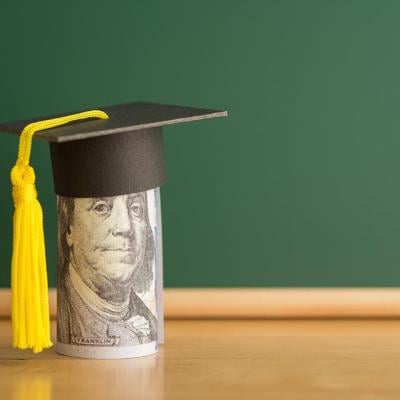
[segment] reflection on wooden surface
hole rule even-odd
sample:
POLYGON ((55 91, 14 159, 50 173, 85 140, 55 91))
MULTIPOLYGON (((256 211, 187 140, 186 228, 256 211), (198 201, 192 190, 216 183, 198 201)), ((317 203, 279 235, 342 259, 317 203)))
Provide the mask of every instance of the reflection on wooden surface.
POLYGON ((47 375, 40 375, 27 373, 18 375, 11 379, 12 385, 12 393, 11 400, 50 400, 52 396, 51 378, 47 375))
MULTIPOLYGON (((0 345, 0 399, 24 400, 83 399, 88 400, 133 398, 138 399, 161 399, 163 394, 163 349, 156 355, 132 359, 112 360, 91 360, 66 357, 56 353, 55 347, 36 355, 29 351, 23 351, 10 348, 11 328, 9 321, 0 320, 0 330, 1 334, 0 345)), ((52 337, 55 338, 55 322, 52 320, 52 337)))

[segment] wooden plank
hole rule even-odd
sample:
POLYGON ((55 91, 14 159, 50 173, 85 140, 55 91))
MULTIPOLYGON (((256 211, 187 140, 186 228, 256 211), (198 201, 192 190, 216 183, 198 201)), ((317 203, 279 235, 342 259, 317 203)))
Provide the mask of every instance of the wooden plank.
MULTIPOLYGON (((233 400, 252 399, 307 400, 314 399, 333 400, 398 399, 400 391, 398 368, 400 361, 400 320, 373 321, 369 320, 171 320, 166 322, 166 345, 160 346, 158 354, 141 358, 120 360, 96 360, 76 359, 58 355, 54 347, 36 355, 31 352, 12 349, 10 345, 11 323, 3 319, 0 323, 0 391, 2 399, 27 400, 111 399, 182 400, 233 400)), ((53 320, 52 333, 55 337, 55 324, 53 320)))
MULTIPOLYGON (((400 289, 396 288, 234 288, 230 289, 214 288, 193 288, 187 289, 169 288, 164 290, 165 318, 325 318, 395 318, 400 317, 400 289)), ((0 316, 8 318, 10 307, 10 289, 0 289, 0 316)), ((50 289, 49 293, 50 305, 50 313, 54 317, 56 313, 56 296, 55 289, 50 289)))

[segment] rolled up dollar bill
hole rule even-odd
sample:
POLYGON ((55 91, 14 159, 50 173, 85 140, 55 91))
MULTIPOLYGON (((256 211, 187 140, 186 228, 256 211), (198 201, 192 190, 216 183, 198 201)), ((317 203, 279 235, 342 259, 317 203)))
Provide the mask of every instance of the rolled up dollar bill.
POLYGON ((156 282, 157 262, 161 256, 157 251, 158 229, 160 225, 161 213, 156 211, 159 204, 159 188, 142 192, 110 197, 88 198, 78 198, 57 196, 58 222, 58 308, 57 351, 70 356, 89 358, 124 358, 148 355, 157 352, 157 309, 156 282))

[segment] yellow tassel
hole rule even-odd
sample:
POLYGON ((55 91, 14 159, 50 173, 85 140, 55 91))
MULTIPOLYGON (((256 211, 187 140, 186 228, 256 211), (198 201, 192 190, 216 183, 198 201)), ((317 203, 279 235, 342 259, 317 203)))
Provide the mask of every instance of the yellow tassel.
POLYGON ((45 348, 51 347, 49 313, 47 274, 43 225, 43 214, 41 206, 37 198, 37 193, 35 185, 35 174, 33 168, 29 165, 32 137, 35 132, 59 126, 72 121, 89 118, 95 118, 108 119, 107 114, 99 110, 93 110, 63 117, 32 123, 26 126, 20 136, 18 159, 11 171, 12 192, 15 209, 13 219, 13 247, 11 272, 12 302, 12 317, 13 347, 21 349, 31 348, 36 353, 40 352, 45 348))

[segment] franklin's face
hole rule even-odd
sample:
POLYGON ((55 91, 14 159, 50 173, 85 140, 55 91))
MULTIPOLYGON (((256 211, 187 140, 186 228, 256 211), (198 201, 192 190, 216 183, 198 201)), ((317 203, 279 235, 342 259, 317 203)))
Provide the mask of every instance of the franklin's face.
POLYGON ((99 198, 74 198, 74 212, 67 238, 67 242, 71 250, 75 263, 75 267, 85 283, 97 292, 101 292, 103 287, 129 285, 133 272, 143 263, 146 247, 147 220, 146 215, 146 192, 134 194, 99 198))

